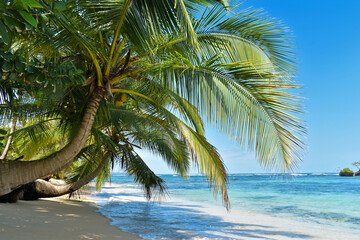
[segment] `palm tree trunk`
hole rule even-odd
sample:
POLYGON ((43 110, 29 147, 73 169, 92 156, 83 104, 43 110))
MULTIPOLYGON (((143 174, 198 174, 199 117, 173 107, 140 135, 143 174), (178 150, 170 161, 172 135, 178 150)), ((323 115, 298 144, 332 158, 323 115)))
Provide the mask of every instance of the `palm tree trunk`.
POLYGON ((39 198, 47 198, 56 197, 71 193, 79 189, 87 184, 92 180, 99 174, 106 164, 108 159, 107 155, 105 154, 102 160, 96 169, 88 175, 73 183, 64 185, 56 185, 42 179, 38 179, 33 182, 26 184, 15 190, 11 192, 0 197, 0 202, 15 202, 18 200, 35 200, 39 198))
POLYGON ((98 107, 106 92, 106 90, 102 88, 98 88, 93 91, 90 97, 87 104, 80 127, 74 138, 61 150, 41 160, 23 161, 0 161, 0 196, 8 193, 23 185, 31 182, 37 179, 63 169, 70 165, 85 143, 91 130, 98 107))
POLYGON ((83 186, 87 184, 97 176, 104 167, 106 164, 108 159, 106 154, 104 157, 98 167, 92 172, 88 175, 81 179, 73 183, 62 186, 57 186, 47 181, 41 179, 37 179, 35 182, 35 188, 38 195, 37 197, 40 198, 45 198, 61 196, 67 194, 71 193, 78 190, 79 189, 83 186))
POLYGON ((13 136, 12 134, 14 133, 16 126, 17 119, 17 115, 15 113, 12 120, 12 123, 9 134, 10 134, 7 140, 7 142, 3 152, 2 153, 0 157, 0 161, 1 160, 5 159, 8 153, 12 142, 13 136))

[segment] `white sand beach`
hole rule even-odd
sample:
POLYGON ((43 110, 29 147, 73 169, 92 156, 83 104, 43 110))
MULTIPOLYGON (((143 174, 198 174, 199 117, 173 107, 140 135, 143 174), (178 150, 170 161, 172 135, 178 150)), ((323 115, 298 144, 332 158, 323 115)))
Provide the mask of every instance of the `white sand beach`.
MULTIPOLYGON (((113 239, 133 240, 142 239, 135 235, 122 231, 116 227, 110 225, 110 220, 105 217, 96 211, 96 207, 90 205, 89 203, 72 200, 55 199, 53 200, 21 201, 11 204, 0 204, 0 239, 34 240, 51 239, 57 240, 64 239, 113 239)), ((358 239, 359 235, 354 232, 351 233, 325 227, 319 224, 313 224, 248 212, 233 210, 229 213, 225 212, 221 207, 215 207, 210 213, 208 210, 203 214, 211 214, 222 217, 225 222, 233 223, 233 227, 221 233, 217 232, 213 233, 214 238, 204 238, 207 239, 266 239, 277 240, 300 239, 358 239)), ((199 208, 186 206, 184 210, 196 211, 203 211, 199 208)), ((189 232, 190 239, 204 239, 189 232)))
POLYGON ((93 239, 114 239, 131 240, 142 239, 132 234, 128 233, 122 231, 116 227, 109 224, 109 220, 96 211, 96 207, 92 206, 88 203, 70 200, 65 200, 58 199, 54 200, 20 201, 13 203, 0 204, 0 240, 36 240, 93 239))
MULTIPOLYGON (((223 234, 218 232, 216 234, 220 239, 224 238, 229 239, 248 239, 287 240, 296 239, 331 240, 360 239, 360 232, 355 230, 350 232, 344 229, 333 227, 325 225, 307 222, 302 222, 295 220, 272 216, 256 213, 236 210, 232 210, 230 213, 226 212, 220 207, 214 207, 212 206, 210 211, 206 207, 206 214, 209 214, 220 217, 226 222, 230 223, 229 225, 233 224, 232 227, 227 229, 223 234)), ((201 212, 202 208, 194 208, 201 212)))

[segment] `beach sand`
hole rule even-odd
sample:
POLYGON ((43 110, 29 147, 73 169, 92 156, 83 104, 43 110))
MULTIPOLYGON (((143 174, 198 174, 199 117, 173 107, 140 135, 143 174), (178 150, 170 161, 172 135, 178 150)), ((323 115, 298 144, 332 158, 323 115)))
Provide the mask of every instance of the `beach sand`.
POLYGON ((142 239, 137 236, 122 231, 116 227, 110 225, 110 221, 98 212, 96 212, 97 208, 88 203, 71 200, 65 200, 58 199, 54 200, 22 201, 15 203, 0 204, 0 240, 36 240, 93 239, 116 239, 131 240, 142 239))
MULTIPOLYGON (((315 223, 299 221, 286 218, 272 216, 256 213, 232 209, 230 213, 225 211, 223 207, 203 204, 201 207, 183 207, 193 211, 203 212, 204 215, 217 216, 224 222, 226 222, 229 227, 222 232, 214 232, 213 235, 215 239, 241 239, 252 240, 256 239, 267 240, 291 240, 295 239, 320 240, 341 240, 360 239, 360 231, 356 230, 350 231, 347 229, 342 229, 338 227, 315 223)), ((182 203, 189 206, 191 204, 190 200, 182 203)))
MULTIPOLYGON (((96 239, 116 239, 133 240, 142 239, 135 235, 122 231, 116 227, 110 225, 110 220, 105 217, 96 211, 96 207, 92 206, 87 202, 82 202, 74 200, 58 199, 50 199, 34 201, 21 201, 11 204, 0 204, 0 240, 33 240, 96 239)), ((352 233, 348 233, 320 225, 301 222, 258 214, 234 210, 230 214, 225 212, 223 208, 211 206, 211 211, 203 212, 204 216, 209 214, 220 217, 226 222, 232 224, 232 228, 222 232, 215 232, 211 235, 214 236, 205 239, 264 239, 279 240, 302 239, 358 239, 359 234, 352 233)), ((184 207, 192 212, 198 211, 201 214, 202 209, 194 207, 184 207)), ((194 234, 188 233, 189 239, 203 239, 198 237, 194 234)))

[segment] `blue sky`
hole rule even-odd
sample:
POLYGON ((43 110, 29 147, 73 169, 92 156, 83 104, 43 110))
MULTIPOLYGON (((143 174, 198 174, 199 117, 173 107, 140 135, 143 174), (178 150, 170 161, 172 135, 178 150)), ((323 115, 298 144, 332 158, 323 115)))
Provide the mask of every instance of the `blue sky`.
MULTIPOLYGON (((304 117, 307 121, 308 131, 305 141, 309 147, 298 172, 333 172, 340 168, 350 167, 356 169, 350 164, 355 161, 360 161, 360 80, 358 72, 360 68, 360 0, 338 0, 320 1, 308 0, 248 0, 242 7, 252 6, 263 9, 271 16, 283 21, 293 31, 295 38, 299 68, 296 79, 303 87, 303 96, 307 98, 305 102, 306 110, 304 117)), ((253 153, 241 150, 237 145, 210 128, 206 128, 206 134, 210 142, 215 145, 221 154, 230 173, 267 172, 256 163, 253 153)), ((163 161, 147 153, 142 153, 148 164, 156 173, 173 173, 163 161)), ((232 1, 232 5, 236 5, 236 1, 232 1)))

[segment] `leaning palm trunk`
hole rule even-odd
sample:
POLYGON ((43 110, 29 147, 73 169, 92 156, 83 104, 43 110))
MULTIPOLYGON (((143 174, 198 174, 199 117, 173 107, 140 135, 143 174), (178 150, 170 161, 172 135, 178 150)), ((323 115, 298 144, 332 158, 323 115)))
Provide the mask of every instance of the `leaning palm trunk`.
POLYGON ((62 185, 56 185, 51 183, 51 182, 40 179, 38 179, 33 182, 27 184, 6 195, 0 196, 0 202, 15 202, 18 200, 35 200, 39 198, 47 198, 56 197, 71 193, 76 191, 87 184, 97 176, 102 170, 106 164, 108 159, 106 153, 101 162, 97 168, 92 172, 86 176, 73 183, 62 185))
POLYGON ((91 130, 98 107, 101 100, 105 94, 105 90, 102 88, 97 88, 90 97, 80 126, 78 131, 68 145, 59 151, 41 160, 23 161, 0 161, 0 196, 8 193, 16 189, 22 185, 29 183, 39 178, 46 176, 63 169, 70 165, 75 157, 80 151, 84 145, 91 130))
POLYGON ((12 142, 13 136, 14 131, 15 131, 17 119, 17 115, 15 114, 13 117, 10 130, 9 134, 10 134, 7 141, 6 145, 0 157, 1 160, 5 159, 8 153, 12 142))
POLYGON ((45 198, 61 196, 67 194, 71 193, 78 190, 82 187, 89 183, 92 180, 100 173, 106 164, 108 159, 107 155, 105 153, 104 156, 101 162, 97 168, 92 172, 88 175, 84 177, 73 183, 57 186, 47 181, 41 179, 37 179, 35 182, 35 189, 38 195, 37 197, 40 198, 45 198))

